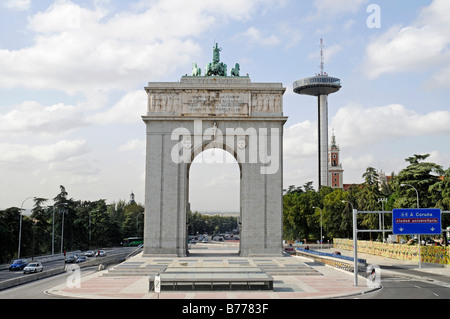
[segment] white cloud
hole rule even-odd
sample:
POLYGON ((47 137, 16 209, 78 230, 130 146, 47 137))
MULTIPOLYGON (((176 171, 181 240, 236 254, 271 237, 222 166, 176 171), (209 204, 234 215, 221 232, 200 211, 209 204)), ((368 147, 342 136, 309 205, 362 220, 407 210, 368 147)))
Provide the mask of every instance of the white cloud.
POLYGON ((282 34, 284 40, 285 38, 285 43, 284 47, 285 49, 289 49, 295 46, 302 40, 303 36, 302 32, 297 28, 289 26, 287 23, 282 23, 278 26, 279 32, 279 34, 282 34))
POLYGON ((22 11, 27 10, 30 8, 31 4, 31 0, 5 0, 3 6, 6 8, 13 10, 22 11))
MULTIPOLYGON (((58 0, 44 12, 39 12, 29 18, 28 31, 35 35, 33 44, 20 50, 0 50, 0 86, 8 88, 19 86, 41 89, 57 89, 72 94, 80 92, 86 94, 101 87, 103 91, 116 89, 125 91, 134 89, 145 80, 161 77, 172 72, 178 67, 192 62, 194 56, 199 56, 201 48, 192 40, 231 20, 241 21, 249 19, 258 5, 270 6, 273 2, 253 0, 245 1, 190 1, 188 5, 183 1, 178 0, 143 2, 139 4, 145 10, 137 11, 131 10, 115 14, 104 8, 109 6, 97 6, 93 9, 85 8, 69 0, 58 0)), ((276 40, 275 35, 266 40, 268 44, 276 40)))
MULTIPOLYGON (((450 158, 446 153, 435 151, 435 147, 426 145, 426 137, 429 136, 430 143, 436 143, 437 138, 444 140, 450 133, 450 111, 437 111, 425 113, 419 113, 399 104, 393 104, 377 107, 367 108, 357 104, 350 104, 339 109, 335 116, 330 119, 329 132, 331 136, 331 128, 337 128, 336 137, 341 150, 341 158, 344 170, 344 179, 345 183, 361 182, 364 171, 370 166, 383 170, 389 174, 393 171, 398 172, 405 167, 404 158, 418 152, 432 154, 431 160, 447 168, 450 164, 450 158), (401 150, 391 149, 394 143, 401 146, 401 150), (420 143, 417 138, 421 139, 420 143)), ((304 182, 317 179, 317 122, 303 121, 284 129, 284 157, 285 185, 290 184, 300 185, 304 182)))
POLYGON ((360 105, 351 104, 340 109, 331 121, 331 127, 339 127, 339 142, 341 146, 355 147, 379 142, 382 140, 402 137, 441 134, 446 134, 450 133, 450 111, 437 111, 424 114, 420 114, 414 111, 408 109, 404 106, 399 104, 393 104, 380 107, 364 108, 360 105))
POLYGON ((84 116, 77 106, 65 105, 61 103, 49 106, 44 106, 37 102, 33 101, 25 101, 10 111, 4 114, 0 114, 0 132, 5 133, 23 133, 27 132, 38 133, 53 133, 66 132, 86 125, 84 120, 84 116))
POLYGON ((428 162, 432 162, 442 166, 444 170, 445 169, 450 168, 450 154, 446 154, 439 151, 434 150, 430 150, 432 151, 426 152, 426 154, 430 154, 430 157, 428 158, 427 159, 428 162))
POLYGON ((271 47, 279 45, 282 41, 276 35, 272 34, 267 35, 262 33, 261 31, 254 27, 251 27, 246 31, 240 35, 247 40, 245 41, 252 45, 259 45, 265 47, 271 47))
POLYGON ((226 167, 233 166, 237 164, 237 160, 229 152, 219 149, 210 148, 202 152, 195 157, 191 165, 200 164, 214 165, 219 164, 228 164, 230 165, 221 166, 222 168, 226 167))
POLYGON ((412 26, 401 28, 397 26, 392 28, 379 38, 371 42, 366 51, 367 59, 367 65, 365 71, 369 78, 375 78, 383 74, 395 73, 409 71, 417 71, 439 66, 442 62, 441 56, 445 50, 448 43, 446 39, 449 36, 430 26, 418 27, 412 26))
MULTIPOLYGON (((334 55, 335 55, 341 51, 342 51, 342 46, 337 44, 336 44, 333 45, 324 47, 323 54, 324 52, 324 62, 326 63, 330 61, 334 55)), ((312 53, 311 53, 308 58, 312 60, 319 60, 320 58, 320 54, 316 52, 312 53)))
POLYGON ((303 121, 285 129, 284 136, 283 146, 284 152, 284 158, 287 160, 291 160, 296 159, 300 157, 308 157, 312 156, 317 153, 317 126, 315 123, 308 121, 303 121))
POLYGON ((337 16, 341 14, 349 12, 352 13, 356 12, 364 5, 368 3, 368 0, 346 0, 342 1, 330 0, 314 0, 314 6, 317 10, 317 17, 330 17, 337 16))
POLYGON ((371 154, 366 154, 356 158, 350 156, 348 157, 343 157, 342 162, 344 169, 348 171, 354 171, 361 172, 361 176, 367 167, 371 166, 372 162, 373 164, 374 156, 371 154))
POLYGON ((285 22, 280 22, 276 26, 262 30, 254 26, 250 27, 245 31, 237 34, 234 37, 236 40, 241 42, 248 46, 258 46, 268 48, 279 46, 283 46, 284 49, 287 50, 295 46, 300 42, 303 37, 302 33, 299 29, 292 26, 285 22))
POLYGON ((142 121, 141 115, 142 116, 146 114, 147 106, 147 97, 146 92, 142 89, 143 90, 133 91, 128 93, 124 96, 112 107, 106 111, 95 114, 89 119, 90 122, 99 124, 118 123, 130 124, 135 123, 141 123, 142 121))
POLYGON ((66 173, 79 176, 80 175, 96 175, 100 172, 100 168, 93 166, 97 163, 91 161, 84 157, 75 156, 67 159, 63 161, 49 163, 48 168, 52 172, 60 174, 62 173, 66 173))
POLYGON ((62 161, 88 153, 90 150, 85 140, 64 140, 56 143, 48 145, 30 146, 23 144, 0 143, 0 162, 20 162, 25 163, 42 162, 46 163, 62 161))
POLYGON ((122 152, 132 151, 136 150, 141 151, 144 155, 145 153, 146 146, 146 142, 145 140, 133 139, 124 144, 119 147, 119 151, 122 152))
MULTIPOLYGON (((450 29, 450 19, 448 13, 450 9, 450 2, 445 0, 434 0, 430 5, 422 10, 417 21, 408 26, 394 26, 377 38, 370 42, 366 50, 366 55, 365 72, 369 78, 376 78, 384 74, 393 74, 401 72, 420 71, 432 68, 437 68, 442 69, 441 65, 448 65, 450 62, 450 50, 449 52, 450 39, 449 35, 450 29)), ((450 78, 450 74, 447 69, 443 71, 437 71, 436 76, 442 83, 447 85, 450 78)))

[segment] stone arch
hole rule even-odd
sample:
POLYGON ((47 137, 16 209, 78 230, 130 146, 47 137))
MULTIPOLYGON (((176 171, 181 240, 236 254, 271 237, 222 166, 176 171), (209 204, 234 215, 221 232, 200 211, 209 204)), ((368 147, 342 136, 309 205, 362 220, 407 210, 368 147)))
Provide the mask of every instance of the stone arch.
POLYGON ((155 92, 160 95, 176 93, 180 98, 177 106, 170 105, 170 100, 160 110, 149 105, 148 114, 142 118, 146 124, 147 138, 145 207, 144 256, 187 256, 187 225, 189 169, 193 159, 207 147, 215 147, 223 149, 233 155, 238 163, 240 171, 240 195, 241 235, 240 256, 282 256, 282 151, 283 126, 287 119, 282 113, 282 106, 277 113, 271 106, 253 115, 249 106, 256 103, 252 98, 259 99, 265 96, 281 96, 285 91, 281 84, 252 84, 249 78, 205 77, 183 77, 181 82, 169 83, 150 83, 146 90, 149 96, 155 92))

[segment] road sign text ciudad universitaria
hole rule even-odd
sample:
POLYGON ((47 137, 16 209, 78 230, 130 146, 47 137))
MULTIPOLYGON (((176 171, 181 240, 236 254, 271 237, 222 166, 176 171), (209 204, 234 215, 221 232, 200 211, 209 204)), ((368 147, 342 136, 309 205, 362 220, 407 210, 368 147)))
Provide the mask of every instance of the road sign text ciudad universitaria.
POLYGON ((417 234, 432 235, 441 233, 441 209, 393 209, 393 230, 394 234, 400 235, 417 234))

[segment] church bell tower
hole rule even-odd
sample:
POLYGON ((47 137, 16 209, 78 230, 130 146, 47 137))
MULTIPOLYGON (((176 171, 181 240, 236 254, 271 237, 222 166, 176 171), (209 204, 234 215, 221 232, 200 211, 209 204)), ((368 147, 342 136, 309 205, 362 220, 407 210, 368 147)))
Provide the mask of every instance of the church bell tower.
POLYGON ((329 177, 328 175, 329 186, 333 188, 343 188, 343 172, 342 165, 340 161, 340 148, 336 143, 336 139, 333 130, 331 141, 331 145, 329 146, 328 159, 328 168, 329 177))

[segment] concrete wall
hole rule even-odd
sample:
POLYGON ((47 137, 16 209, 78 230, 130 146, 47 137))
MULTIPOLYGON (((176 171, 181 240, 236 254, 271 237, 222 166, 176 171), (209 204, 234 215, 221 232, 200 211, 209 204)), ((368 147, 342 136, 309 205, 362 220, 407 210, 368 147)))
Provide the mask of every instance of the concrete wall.
MULTIPOLYGON (((358 241, 358 252, 370 254, 394 259, 414 261, 419 261, 418 250, 418 245, 396 244, 392 244, 367 241, 358 241)), ((421 245, 421 261, 429 263, 445 265, 450 265, 450 246, 446 247, 440 246, 425 246, 421 245)), ((334 239, 334 247, 351 251, 353 250, 353 240, 349 239, 334 239)))

